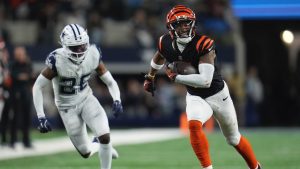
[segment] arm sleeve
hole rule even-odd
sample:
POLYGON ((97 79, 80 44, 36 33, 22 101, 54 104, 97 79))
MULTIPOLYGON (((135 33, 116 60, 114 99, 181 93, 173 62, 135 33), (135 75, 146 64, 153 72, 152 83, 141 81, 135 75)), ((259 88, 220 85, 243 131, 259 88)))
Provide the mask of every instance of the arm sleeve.
POLYGON ((200 63, 198 67, 199 71, 199 74, 181 75, 177 75, 175 81, 175 82, 190 86, 200 88, 209 88, 211 84, 213 77, 215 68, 214 67, 212 64, 204 63, 200 63))
POLYGON ((113 100, 116 101, 116 100, 121 101, 120 96, 120 91, 117 83, 114 79, 109 71, 105 72, 101 77, 100 75, 100 78, 106 85, 107 86, 111 96, 112 96, 113 100))
POLYGON ((33 98, 34 106, 36 110, 38 118, 45 117, 45 115, 43 107, 43 100, 42 89, 51 82, 50 81, 42 75, 40 74, 36 80, 35 82, 32 90, 33 94, 33 98))

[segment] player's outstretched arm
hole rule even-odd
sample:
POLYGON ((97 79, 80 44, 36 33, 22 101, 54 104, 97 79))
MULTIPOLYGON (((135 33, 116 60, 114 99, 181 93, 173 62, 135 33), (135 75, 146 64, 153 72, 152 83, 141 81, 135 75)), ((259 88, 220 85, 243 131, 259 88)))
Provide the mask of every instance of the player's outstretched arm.
POLYGON ((50 81, 54 76, 54 72, 50 69, 47 66, 38 77, 35 82, 33 88, 32 93, 33 91, 33 98, 34 106, 36 110, 39 121, 39 124, 38 129, 39 129, 41 133, 46 133, 49 131, 51 131, 51 127, 45 115, 43 107, 43 100, 42 89, 46 86, 52 81, 50 81))
POLYGON ((121 103, 120 92, 118 85, 114 78, 113 78, 111 74, 106 68, 103 62, 101 61, 98 66, 96 70, 100 78, 106 85, 107 86, 110 93, 114 101, 113 106, 112 104, 113 109, 112 109, 114 112, 114 116, 117 117, 121 114, 123 113, 123 108, 121 103))

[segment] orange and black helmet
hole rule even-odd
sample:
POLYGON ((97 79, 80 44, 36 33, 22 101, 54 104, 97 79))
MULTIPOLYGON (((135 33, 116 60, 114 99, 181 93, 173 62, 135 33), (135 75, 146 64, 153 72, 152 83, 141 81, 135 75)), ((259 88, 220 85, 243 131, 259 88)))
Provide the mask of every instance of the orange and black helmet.
POLYGON ((183 5, 178 5, 174 7, 168 12, 166 19, 166 24, 168 29, 171 36, 177 39, 177 41, 183 43, 187 43, 191 41, 195 34, 195 23, 196 17, 194 11, 189 8, 183 5), (185 36, 186 37, 182 37, 179 32, 175 32, 177 31, 175 30, 179 22, 185 22, 190 25, 190 28, 185 36))
POLYGON ((167 28, 170 29, 172 29, 171 24, 182 20, 186 20, 195 21, 196 19, 195 13, 189 8, 183 5, 177 5, 171 9, 168 13, 166 19, 167 28))

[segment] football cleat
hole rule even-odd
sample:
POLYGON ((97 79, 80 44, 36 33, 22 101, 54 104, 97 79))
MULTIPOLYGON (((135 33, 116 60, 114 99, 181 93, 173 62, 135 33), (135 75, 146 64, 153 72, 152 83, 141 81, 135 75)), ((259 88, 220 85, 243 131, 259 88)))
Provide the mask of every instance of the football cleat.
POLYGON ((119 155, 117 151, 113 146, 112 149, 112 159, 116 159, 119 158, 119 155))
MULTIPOLYGON (((116 159, 119 158, 119 155, 117 151, 113 146, 112 149, 112 159, 116 159)), ((99 142, 97 137, 93 137, 93 138, 92 142, 95 143, 99 143, 100 145, 100 142, 99 142)))
POLYGON ((259 163, 257 169, 262 169, 261 165, 259 163))
POLYGON ((259 162, 257 166, 255 169, 262 169, 262 168, 259 162))

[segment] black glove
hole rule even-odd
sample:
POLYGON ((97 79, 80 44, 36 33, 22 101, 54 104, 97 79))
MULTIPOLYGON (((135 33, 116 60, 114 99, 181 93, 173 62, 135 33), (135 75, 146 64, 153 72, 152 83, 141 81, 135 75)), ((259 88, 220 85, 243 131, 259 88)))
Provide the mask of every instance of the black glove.
POLYGON ((52 131, 51 125, 50 124, 46 118, 47 117, 42 117, 37 120, 39 120, 39 124, 38 129, 41 133, 46 133, 52 131))
POLYGON ((144 90, 146 90, 146 91, 151 93, 152 95, 153 96, 154 96, 155 86, 154 80, 154 76, 152 76, 148 74, 144 75, 144 77, 145 81, 144 79, 144 83, 143 87, 144 85, 144 90))
POLYGON ((120 101, 118 100, 114 101, 114 102, 112 106, 112 110, 114 111, 114 114, 113 114, 115 118, 116 118, 123 113, 123 107, 120 101))

